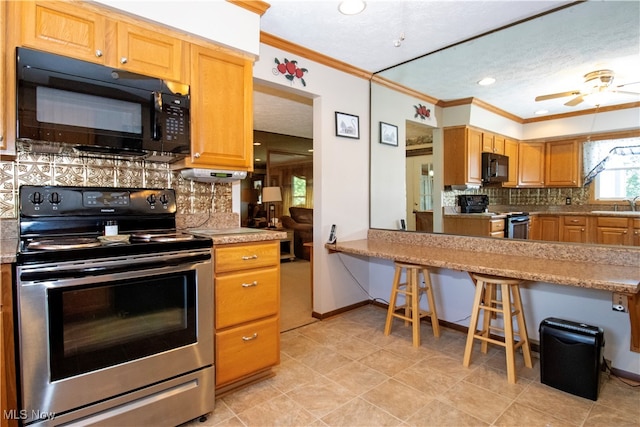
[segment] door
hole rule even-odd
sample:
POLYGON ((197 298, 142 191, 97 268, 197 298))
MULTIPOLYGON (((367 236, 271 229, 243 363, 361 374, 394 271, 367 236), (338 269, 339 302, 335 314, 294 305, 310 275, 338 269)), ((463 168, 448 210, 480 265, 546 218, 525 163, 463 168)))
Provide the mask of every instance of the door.
POLYGON ((433 170, 433 155, 422 155, 421 156, 407 157, 406 161, 407 211, 406 215, 407 223, 407 230, 416 231, 416 211, 431 211, 433 208, 433 181, 434 177, 433 170))

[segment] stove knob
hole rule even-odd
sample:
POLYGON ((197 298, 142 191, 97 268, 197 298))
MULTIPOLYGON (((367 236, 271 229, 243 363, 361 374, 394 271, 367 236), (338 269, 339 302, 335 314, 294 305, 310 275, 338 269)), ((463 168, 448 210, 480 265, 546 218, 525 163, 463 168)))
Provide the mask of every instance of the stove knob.
POLYGON ((43 195, 39 192, 38 193, 37 191, 30 195, 30 200, 33 204, 37 205, 41 204, 44 200, 44 199, 43 195))
POLYGON ((50 203, 54 204, 55 205, 60 203, 61 201, 59 193, 55 192, 54 192, 50 194, 49 199, 50 203))
POLYGON ((156 196, 153 194, 152 194, 148 196, 146 200, 150 205, 154 205, 156 202, 156 196))
POLYGON ((169 199, 167 195, 165 194, 161 194, 159 199, 160 201, 163 205, 167 205, 169 203, 169 199))

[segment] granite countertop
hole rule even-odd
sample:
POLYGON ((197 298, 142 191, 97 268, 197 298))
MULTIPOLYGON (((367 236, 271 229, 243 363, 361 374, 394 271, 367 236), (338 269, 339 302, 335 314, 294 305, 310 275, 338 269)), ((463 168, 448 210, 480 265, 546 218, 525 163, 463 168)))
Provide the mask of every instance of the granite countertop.
POLYGON ((394 260, 462 271, 473 272, 564 285, 635 294, 640 292, 640 248, 621 249, 613 248, 602 251, 598 248, 590 250, 577 246, 512 241, 502 242, 500 246, 488 239, 456 236, 441 236, 434 234, 406 233, 370 229, 368 239, 340 242, 334 245, 324 245, 328 250, 364 256, 394 260))
POLYGON ((198 229, 188 229, 184 231, 197 235, 208 237, 212 239, 214 245, 238 243, 247 243, 261 241, 279 240, 288 238, 286 232, 276 229, 232 228, 217 229, 203 228, 198 229))

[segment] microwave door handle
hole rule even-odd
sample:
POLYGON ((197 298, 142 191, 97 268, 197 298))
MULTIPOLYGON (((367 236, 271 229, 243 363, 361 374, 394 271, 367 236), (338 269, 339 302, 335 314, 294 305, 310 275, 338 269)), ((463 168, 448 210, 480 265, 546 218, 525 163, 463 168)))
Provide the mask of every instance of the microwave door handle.
POLYGON ((497 177, 497 172, 498 168, 497 161, 496 159, 491 159, 489 165, 489 176, 492 177, 497 177))
POLYGON ((154 105, 152 111, 153 116, 151 125, 152 129, 152 140, 156 141, 160 141, 162 138, 162 127, 163 111, 162 92, 152 92, 153 102, 154 105))

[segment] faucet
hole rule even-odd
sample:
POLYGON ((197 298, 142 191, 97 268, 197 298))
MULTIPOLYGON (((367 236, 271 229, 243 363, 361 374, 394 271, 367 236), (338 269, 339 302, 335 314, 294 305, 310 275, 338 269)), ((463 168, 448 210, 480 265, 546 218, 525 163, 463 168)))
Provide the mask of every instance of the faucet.
POLYGON ((629 203, 631 210, 632 211, 636 211, 636 202, 639 198, 640 200, 640 195, 638 196, 637 196, 632 199, 629 199, 625 200, 629 203))

